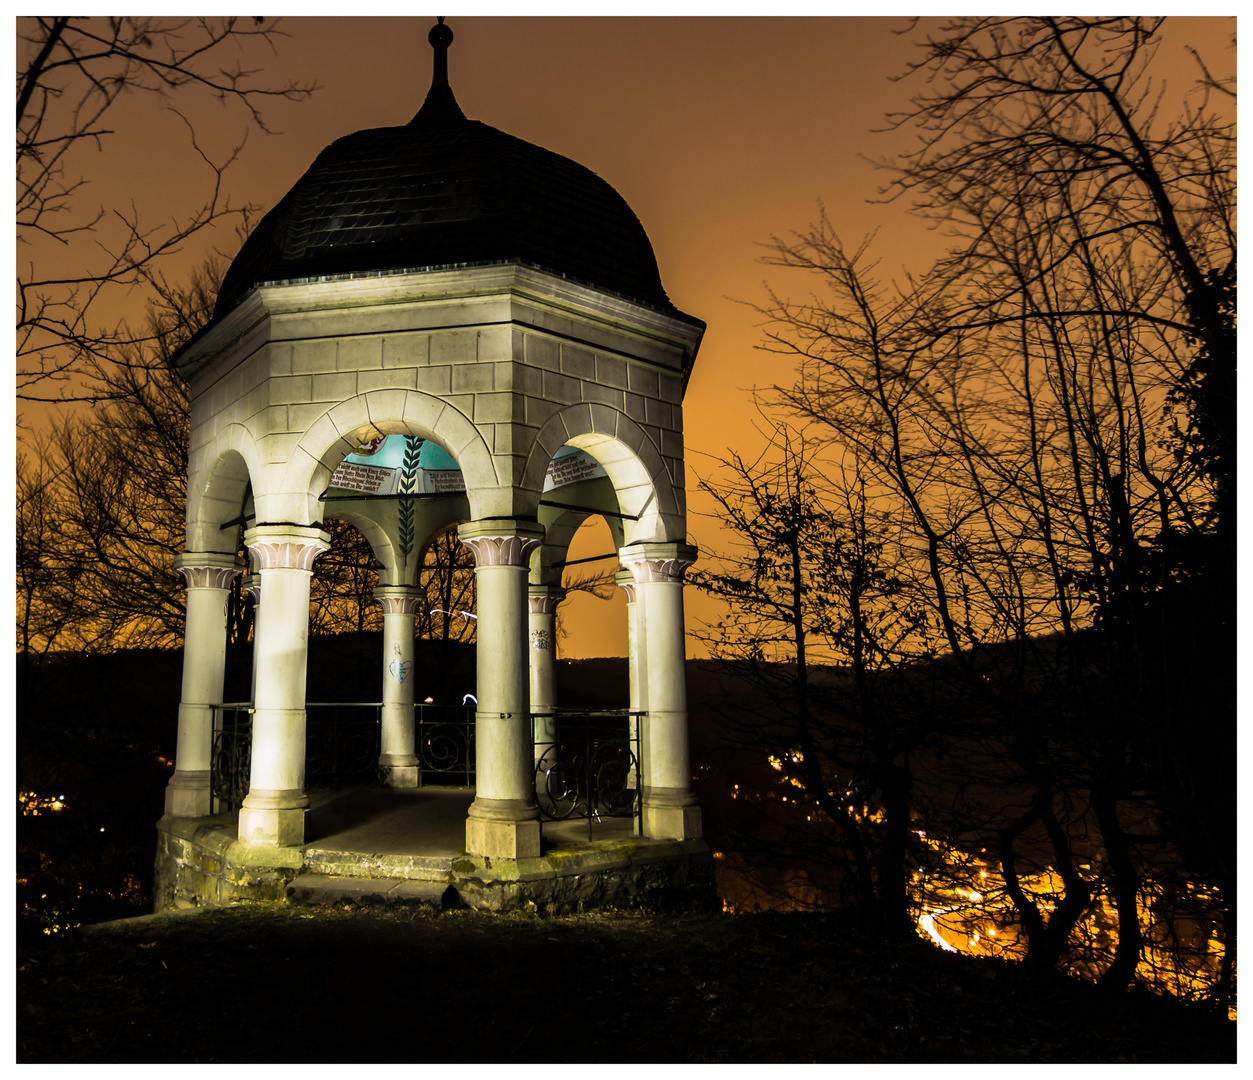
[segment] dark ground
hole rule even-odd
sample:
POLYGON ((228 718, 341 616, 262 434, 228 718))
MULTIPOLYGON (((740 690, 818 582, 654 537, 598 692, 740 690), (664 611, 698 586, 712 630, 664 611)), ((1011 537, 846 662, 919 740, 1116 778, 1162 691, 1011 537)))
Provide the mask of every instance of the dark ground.
POLYGON ((1035 982, 1021 966, 943 953, 919 939, 892 943, 851 930, 834 916, 589 914, 554 918, 412 908, 313 909, 287 905, 240 907, 106 924, 18 949, 16 1057, 18 1062, 901 1062, 1236 1062, 1235 1025, 1169 1000, 1142 993, 1106 999, 1094 987, 1059 977, 1035 982))

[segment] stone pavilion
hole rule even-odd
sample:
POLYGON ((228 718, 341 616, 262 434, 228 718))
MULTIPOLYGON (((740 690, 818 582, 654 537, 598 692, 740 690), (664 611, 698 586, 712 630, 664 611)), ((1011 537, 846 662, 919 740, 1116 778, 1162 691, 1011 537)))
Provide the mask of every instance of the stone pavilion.
POLYGON ((539 867, 544 849, 535 790, 536 710, 553 704, 552 630, 567 547, 581 522, 602 512, 614 535, 629 615, 630 710, 638 715, 640 806, 636 856, 654 842, 683 859, 709 858, 690 781, 684 663, 683 574, 697 556, 686 535, 682 401, 705 324, 675 308, 665 293, 649 238, 626 202, 590 169, 464 116, 449 85, 447 59, 452 33, 442 22, 430 31, 435 73, 425 102, 406 126, 357 131, 331 144, 250 235, 223 281, 213 318, 175 357, 192 393, 186 545, 176 564, 186 583, 186 638, 176 760, 159 829, 157 907, 266 895, 301 872, 306 839, 306 675, 310 585, 315 562, 329 547, 326 518, 342 517, 367 537, 379 568, 376 597, 384 613, 379 772, 392 789, 414 788, 421 782, 414 742, 414 681, 403 678, 413 658, 421 552, 433 536, 452 525, 475 558, 477 625, 476 782, 465 823, 463 864, 539 867), (215 710, 223 701, 226 596, 238 574, 256 599, 250 771, 246 795, 229 831, 214 814, 209 781, 215 710), (433 445, 455 464, 463 482, 440 497, 350 493, 331 482, 346 459, 398 434, 433 445), (554 458, 575 453, 595 467, 576 485, 544 491, 554 458))

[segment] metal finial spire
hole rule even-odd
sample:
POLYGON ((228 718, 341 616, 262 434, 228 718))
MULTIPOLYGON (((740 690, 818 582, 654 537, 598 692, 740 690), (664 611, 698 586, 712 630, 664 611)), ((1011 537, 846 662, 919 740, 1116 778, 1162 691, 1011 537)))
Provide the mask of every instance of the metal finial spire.
POLYGON ((432 85, 448 85, 447 52, 448 46, 452 43, 454 36, 450 28, 444 24, 444 16, 439 16, 436 26, 432 27, 428 35, 428 39, 434 50, 434 64, 432 85))
POLYGON ((448 80, 447 52, 454 36, 452 31, 444 22, 444 17, 440 16, 429 32, 428 39, 434 51, 432 82, 424 103, 412 123, 434 124, 452 122, 466 119, 456 101, 448 80))

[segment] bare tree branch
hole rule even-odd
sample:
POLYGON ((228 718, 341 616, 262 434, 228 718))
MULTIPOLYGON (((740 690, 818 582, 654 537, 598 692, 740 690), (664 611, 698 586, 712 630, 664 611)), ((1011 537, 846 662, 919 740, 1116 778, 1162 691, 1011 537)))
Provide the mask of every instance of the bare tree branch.
POLYGON ((258 79, 259 69, 245 69, 237 57, 263 46, 272 50, 283 35, 273 20, 228 18, 66 18, 25 17, 18 20, 16 224, 19 249, 17 288, 17 390, 19 400, 40 402, 97 401, 109 391, 89 376, 93 369, 149 342, 115 315, 102 313, 131 288, 148 288, 163 261, 209 227, 232 219, 245 228, 253 207, 234 204, 224 191, 223 178, 244 142, 216 161, 202 148, 185 116, 174 110, 188 127, 191 150, 203 164, 208 187, 188 198, 193 208, 173 220, 148 225, 138 206, 106 208, 87 203, 81 149, 107 150, 113 130, 104 123, 125 95, 136 92, 168 97, 200 94, 243 109, 245 125, 269 131, 262 111, 267 102, 306 99, 315 88, 312 83, 270 87, 258 79), (54 249, 73 254, 74 276, 43 269, 54 249))

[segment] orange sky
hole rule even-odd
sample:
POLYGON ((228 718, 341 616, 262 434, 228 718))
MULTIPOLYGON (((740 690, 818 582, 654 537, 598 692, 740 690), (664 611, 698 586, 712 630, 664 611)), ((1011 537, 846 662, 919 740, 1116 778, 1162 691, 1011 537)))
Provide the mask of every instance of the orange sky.
MULTIPOLYGON (((456 37, 449 54, 450 81, 464 114, 576 160, 601 175, 625 197, 650 235, 666 290, 677 307, 709 324, 684 402, 691 540, 705 550, 719 546, 716 526, 698 515, 709 503, 693 493, 697 481, 729 447, 748 456, 757 446, 749 388, 791 380, 776 358, 755 349, 762 337, 752 305, 766 300, 765 280, 781 291, 806 292, 808 281, 789 281, 760 264, 763 242, 809 224, 821 198, 837 230, 851 243, 878 228, 883 275, 924 267, 938 240, 899 206, 868 205, 886 178, 869 161, 908 147, 909 133, 874 134, 888 112, 905 105, 915 83, 892 81, 916 54, 921 31, 900 37, 906 18, 448 18, 456 37)), ((322 87, 308 103, 275 103, 265 118, 281 135, 252 135, 228 178, 232 198, 271 208, 329 142, 356 129, 407 123, 430 85, 431 53, 426 36, 434 16, 406 18, 290 18, 275 57, 246 57, 249 66, 262 60, 269 83, 315 79, 322 87)), ((130 103, 129 120, 93 164, 91 197, 103 204, 133 198, 149 220, 175 211, 199 190, 183 124, 157 99, 130 103)), ((580 598, 565 605, 564 657, 624 654, 625 604, 620 593, 610 602, 580 598)), ((1179 19, 1163 49, 1182 61, 1187 43, 1211 56, 1232 31, 1233 20, 1179 19)), ((242 131, 242 118, 215 105, 181 101, 211 154, 224 151, 242 131)), ((571 558, 610 551, 608 532, 600 523, 597 537, 578 537, 571 558)), ((688 631, 712 612, 688 589, 688 631)), ((238 245, 226 230, 214 242, 229 257, 238 245)), ((185 268, 199 262, 207 248, 188 249, 185 268)), ((689 632, 689 655, 704 654, 689 632)))

